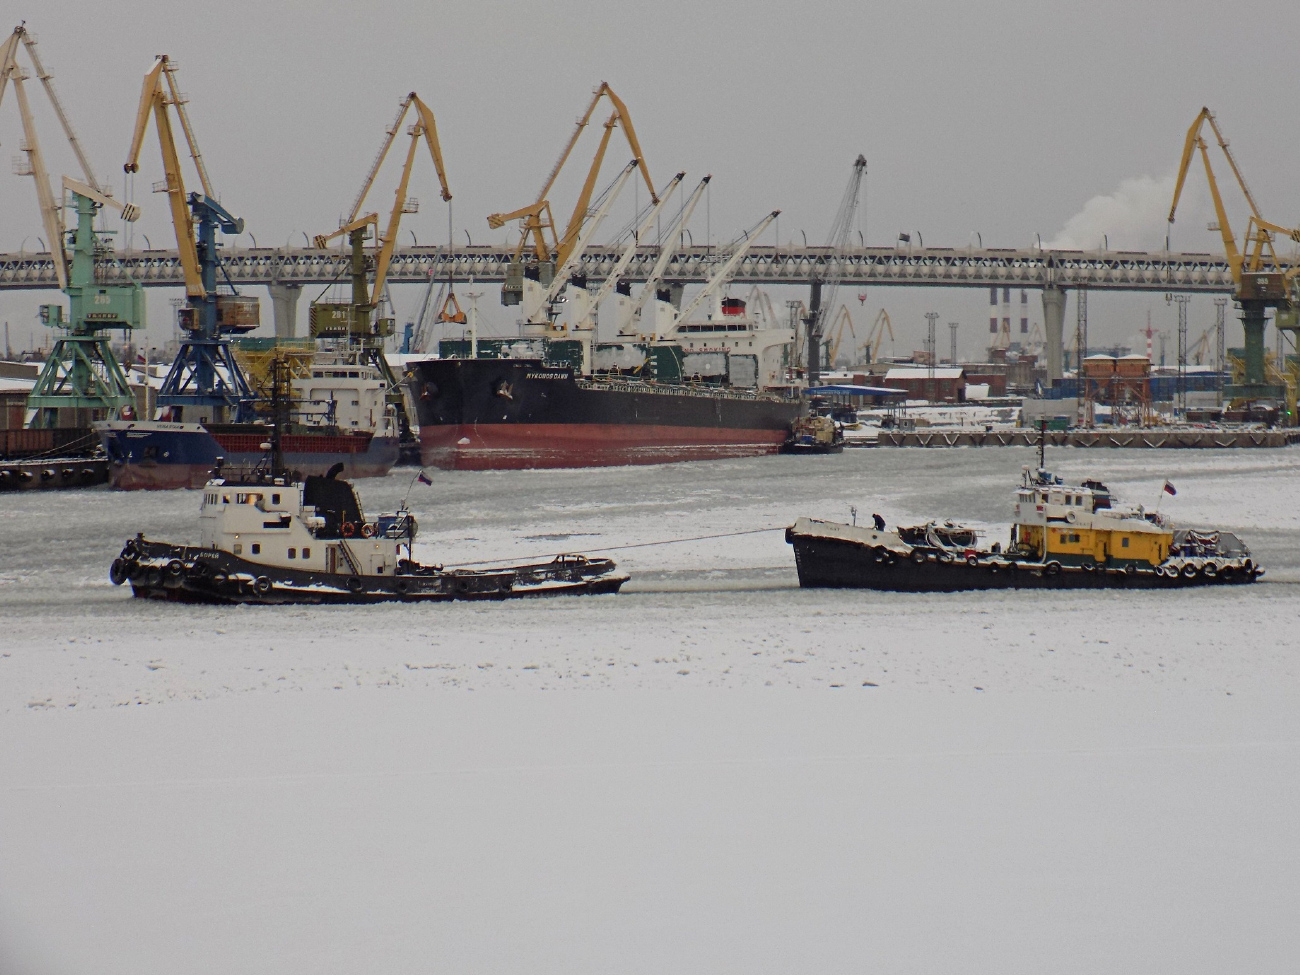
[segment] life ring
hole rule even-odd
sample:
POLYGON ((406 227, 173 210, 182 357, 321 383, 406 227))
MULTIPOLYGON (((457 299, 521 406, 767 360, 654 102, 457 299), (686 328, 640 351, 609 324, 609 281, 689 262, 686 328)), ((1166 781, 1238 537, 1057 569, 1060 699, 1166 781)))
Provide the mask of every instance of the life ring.
POLYGON ((375 534, 375 526, 369 523, 363 523, 361 526, 360 533, 363 538, 372 538, 375 534))
POLYGON ((346 587, 353 593, 359 593, 363 587, 363 583, 359 576, 350 576, 346 583, 346 587))
POLYGON ((271 591, 272 584, 268 577, 264 576, 258 576, 254 583, 254 587, 257 593, 264 595, 271 591))
POLYGON ((1198 571, 1197 567, 1191 563, 1187 563, 1182 568, 1181 573, 1183 577, 1190 580, 1196 578, 1198 571))
POLYGON ((127 567, 122 559, 119 558, 114 560, 110 567, 109 577, 112 584, 118 586, 124 583, 128 577, 127 567))
POLYGON ((340 527, 340 533, 343 537, 348 538, 353 537, 357 528, 354 523, 344 521, 340 527))
POLYGON ((1068 523, 1073 524, 1077 521, 1077 514, 1072 510, 1066 513, 1065 518, 1068 523))
POLYGON ((927 561, 926 553, 920 549, 914 549, 911 554, 912 561, 918 565, 923 564, 927 561))

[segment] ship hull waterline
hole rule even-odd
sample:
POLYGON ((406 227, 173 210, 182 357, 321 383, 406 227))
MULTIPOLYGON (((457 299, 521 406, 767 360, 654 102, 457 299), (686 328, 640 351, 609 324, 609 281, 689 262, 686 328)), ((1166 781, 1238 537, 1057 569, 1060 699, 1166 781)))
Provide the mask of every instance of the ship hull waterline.
MULTIPOLYGON (((266 434, 215 434, 205 429, 180 429, 181 425, 104 423, 99 426, 101 440, 109 457, 109 484, 116 490, 152 490, 201 489, 210 477, 219 457, 226 469, 251 469, 265 462, 267 453, 260 448, 266 434)), ((285 467, 305 475, 324 475, 335 463, 342 463, 344 478, 384 477, 398 461, 400 447, 397 438, 362 434, 325 435, 301 434, 285 436, 283 458, 285 467)))
POLYGON ((802 409, 798 401, 719 388, 669 386, 650 383, 579 381, 570 368, 550 365, 538 360, 450 360, 428 360, 413 365, 411 387, 420 427, 421 459, 429 467, 475 470, 640 465, 756 456, 777 453, 802 409))

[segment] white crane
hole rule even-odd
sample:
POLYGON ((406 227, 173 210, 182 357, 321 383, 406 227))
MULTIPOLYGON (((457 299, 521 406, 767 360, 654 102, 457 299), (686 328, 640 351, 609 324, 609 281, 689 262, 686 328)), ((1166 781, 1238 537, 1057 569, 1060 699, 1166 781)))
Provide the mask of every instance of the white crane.
POLYGON ((743 238, 736 246, 733 253, 707 283, 681 311, 674 314, 671 327, 665 330, 658 338, 670 338, 675 332, 679 323, 686 320, 707 300, 711 297, 717 298, 720 290, 731 277, 739 263, 757 239, 780 214, 781 210, 774 210, 744 234, 743 238))
POLYGON ((711 175, 706 175, 687 199, 665 238, 658 258, 637 299, 627 307, 619 309, 618 330, 620 336, 631 337, 638 335, 638 327, 645 303, 653 298, 669 263, 677 250, 681 231, 711 180, 711 175))
POLYGON ((827 240, 829 250, 824 268, 813 277, 808 316, 806 320, 808 345, 807 356, 808 383, 815 386, 820 375, 820 354, 829 315, 835 307, 836 290, 844 275, 843 258, 858 206, 861 183, 867 167, 867 160, 861 153, 855 160, 849 182, 827 240))

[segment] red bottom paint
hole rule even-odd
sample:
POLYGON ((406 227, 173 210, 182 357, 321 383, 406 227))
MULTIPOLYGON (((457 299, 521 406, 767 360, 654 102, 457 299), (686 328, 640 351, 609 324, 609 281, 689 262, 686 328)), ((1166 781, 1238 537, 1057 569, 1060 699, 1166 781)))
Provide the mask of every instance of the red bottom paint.
POLYGON ((741 429, 611 424, 476 424, 421 427, 420 436, 422 462, 425 466, 461 470, 485 470, 639 465, 743 457, 776 453, 787 434, 782 430, 741 429))

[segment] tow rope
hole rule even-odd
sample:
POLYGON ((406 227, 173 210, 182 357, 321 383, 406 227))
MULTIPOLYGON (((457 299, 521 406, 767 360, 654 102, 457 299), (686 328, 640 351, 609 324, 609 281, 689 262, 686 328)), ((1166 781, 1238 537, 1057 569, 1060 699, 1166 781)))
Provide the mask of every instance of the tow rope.
POLYGON ((584 550, 567 550, 563 552, 539 553, 539 554, 444 564, 444 568, 454 568, 465 567, 526 559, 538 559, 553 558, 563 555, 587 555, 606 552, 684 543, 733 537, 777 531, 784 531, 786 526, 780 526, 648 542, 603 547, 584 550))

